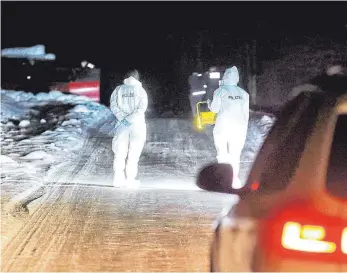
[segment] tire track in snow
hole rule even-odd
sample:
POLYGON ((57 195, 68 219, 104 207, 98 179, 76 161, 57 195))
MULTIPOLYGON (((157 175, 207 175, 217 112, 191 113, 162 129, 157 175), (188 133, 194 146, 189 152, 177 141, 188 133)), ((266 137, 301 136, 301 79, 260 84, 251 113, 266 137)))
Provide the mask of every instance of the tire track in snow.
POLYGON ((21 233, 3 253, 2 271, 38 272, 85 271, 117 272, 129 270, 148 272, 153 271, 206 271, 207 267, 208 246, 211 233, 210 225, 215 213, 218 213, 226 200, 232 201, 224 196, 202 192, 176 192, 140 191, 126 192, 108 188, 68 187, 62 186, 59 194, 46 201, 46 215, 35 213, 31 218, 21 233), (197 250, 201 253, 198 258, 194 257, 197 250))
MULTIPOLYGON (((77 209, 75 205, 79 202, 77 195, 82 191, 84 195, 84 199, 89 198, 89 208, 85 217, 96 214, 96 210, 92 209, 93 203, 98 201, 98 194, 104 191, 114 190, 97 187, 90 188, 82 187, 77 183, 93 171, 103 179, 102 175, 112 175, 112 163, 106 161, 112 158, 111 141, 114 123, 110 118, 98 123, 88 137, 82 150, 73 162, 67 162, 54 169, 46 180, 46 195, 41 199, 37 209, 32 214, 20 231, 4 249, 2 257, 2 271, 8 271, 14 268, 26 268, 28 260, 21 259, 22 264, 18 264, 17 256, 30 256, 30 266, 38 271, 47 267, 50 262, 48 258, 43 261, 39 261, 43 255, 52 255, 52 248, 59 244, 59 240, 67 243, 69 226, 73 220, 74 213, 77 209), (42 248, 42 241, 47 240, 47 234, 55 236, 46 249, 41 249, 41 253, 37 256, 33 255, 34 249, 42 248), (74 184, 71 188, 60 185, 67 182, 74 184), (97 158, 100 158, 100 165, 95 164, 97 158), (57 213, 56 206, 61 209, 57 213), (63 199, 69 204, 63 204, 63 199), (63 238, 58 234, 63 234, 63 238), (67 217, 71 220, 66 221, 67 217), (50 187, 56 185, 58 187, 50 187)), ((155 119, 148 121, 148 139, 140 165, 140 175, 145 179, 155 178, 165 180, 165 175, 176 181, 183 177, 188 178, 200 165, 213 161, 215 151, 212 138, 210 134, 192 132, 191 123, 186 120, 166 120, 155 119), (168 154, 162 153, 162 147, 167 149, 168 154)), ((62 249, 58 246, 54 255, 50 259, 56 257, 62 249)), ((82 233, 77 233, 79 243, 83 240, 82 233)), ((118 195, 125 194, 121 191, 116 191, 118 195)))
MULTIPOLYGON (((2 263, 1 267, 1 271, 8 271, 14 263, 10 261, 14 261, 16 256, 21 255, 27 244, 32 241, 31 238, 40 232, 40 227, 47 225, 47 219, 52 219, 51 214, 55 211, 47 209, 47 204, 58 203, 65 190, 61 187, 50 187, 53 185, 58 183, 63 179, 69 179, 67 181, 73 181, 86 164, 85 160, 91 157, 86 157, 86 156, 94 153, 102 139, 98 137, 93 137, 93 134, 90 134, 85 141, 85 144, 76 159, 74 164, 69 163, 61 164, 58 167, 51 171, 49 176, 45 180, 46 184, 38 189, 35 188, 21 199, 16 200, 23 206, 27 206, 32 201, 45 195, 30 218, 25 224, 23 228, 2 251, 2 261, 7 261, 7 263, 2 263)), ((100 132, 103 128, 112 126, 112 122, 105 124, 102 119, 93 129, 94 132, 100 132)), ((53 222, 48 226, 55 226, 53 222)), ((77 184, 72 188, 78 188, 77 184)), ((39 239, 36 243, 40 243, 39 239)))

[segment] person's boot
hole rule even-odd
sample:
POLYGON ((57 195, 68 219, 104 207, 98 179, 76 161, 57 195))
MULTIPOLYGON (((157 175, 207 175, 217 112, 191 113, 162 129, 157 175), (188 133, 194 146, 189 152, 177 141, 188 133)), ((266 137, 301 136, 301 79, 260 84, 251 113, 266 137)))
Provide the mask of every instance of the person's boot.
POLYGON ((128 179, 126 182, 126 186, 124 186, 128 189, 136 189, 140 188, 141 184, 140 180, 132 179, 128 179))
POLYGON ((124 188, 126 186, 126 182, 125 177, 120 175, 118 176, 115 175, 114 178, 113 182, 113 186, 117 188, 124 188))
POLYGON ((113 185, 115 188, 122 188, 126 187, 126 183, 127 184, 124 179, 123 181, 121 180, 115 180, 114 178, 113 185))
POLYGON ((240 176, 236 176, 233 178, 232 187, 232 188, 237 189, 239 189, 243 187, 242 183, 239 177, 240 176))

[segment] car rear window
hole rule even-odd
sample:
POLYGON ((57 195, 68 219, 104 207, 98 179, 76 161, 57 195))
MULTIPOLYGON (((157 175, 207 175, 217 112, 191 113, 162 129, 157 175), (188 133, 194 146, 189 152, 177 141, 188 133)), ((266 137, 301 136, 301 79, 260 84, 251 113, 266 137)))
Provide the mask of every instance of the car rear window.
POLYGON ((328 192, 335 196, 342 198, 347 199, 347 113, 342 115, 338 116, 335 128, 334 135, 332 143, 331 150, 327 172, 327 176, 326 185, 328 192))
POLYGON ((304 151, 307 138, 309 137, 316 123, 319 110, 324 101, 322 95, 315 93, 303 93, 297 97, 292 101, 283 109, 276 122, 265 141, 254 164, 259 166, 255 168, 258 173, 251 173, 247 182, 251 184, 255 182, 259 183, 258 192, 271 192, 285 189, 289 183, 299 162, 301 155, 304 151))

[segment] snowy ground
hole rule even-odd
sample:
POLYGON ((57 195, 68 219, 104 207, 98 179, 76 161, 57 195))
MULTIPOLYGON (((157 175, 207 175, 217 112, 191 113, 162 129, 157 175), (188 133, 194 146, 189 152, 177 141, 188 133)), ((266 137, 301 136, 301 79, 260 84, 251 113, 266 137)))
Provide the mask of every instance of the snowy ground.
MULTIPOLYGON (((32 187, 52 183, 75 183, 105 185, 112 185, 112 167, 113 155, 110 147, 116 121, 109 109, 84 97, 63 94, 57 91, 35 94, 22 92, 1 90, 1 169, 2 203, 20 192, 32 187), (73 168, 70 172, 79 172, 72 181, 67 170, 73 168), (87 164, 88 168, 81 166, 87 164)), ((195 176, 201 167, 215 160, 215 149, 213 143, 212 126, 203 133, 194 132, 190 119, 178 118, 150 118, 148 122, 148 129, 147 142, 139 165, 139 175, 144 187, 180 189, 196 189, 195 182, 195 176)), ((241 175, 244 180, 264 138, 274 121, 274 117, 258 112, 251 112, 248 136, 241 160, 241 175)))
POLYGON ((1 222, 2 248, 24 223, 16 218, 27 215, 26 207, 14 206, 26 194, 34 189, 40 188, 47 183, 46 178, 50 170, 65 161, 73 160, 83 145, 89 129, 100 123, 109 110, 105 107, 93 102, 86 98, 63 94, 56 91, 34 95, 30 93, 5 90, 1 90, 1 106, 0 129, 1 153, 0 157, 1 171, 1 222), (15 218, 8 217, 9 211, 15 218))
MULTIPOLYGON (((204 133, 194 132, 190 118, 148 118, 148 132, 146 145, 140 160, 139 177, 143 184, 142 189, 138 191, 116 190, 111 187, 113 176, 112 167, 113 157, 111 145, 116 120, 108 108, 83 98, 56 92, 35 95, 22 92, 7 91, 1 90, 1 96, 1 238, 6 268, 16 268, 20 271, 34 270, 41 271, 45 269, 49 271, 68 270, 85 265, 85 247, 82 243, 75 249, 74 243, 69 243, 65 248, 61 248, 61 242, 67 239, 65 231, 69 230, 69 237, 88 242, 90 238, 89 233, 81 232, 78 222, 90 228, 93 222, 92 230, 100 229, 96 236, 107 236, 98 239, 97 252, 104 253, 104 249, 109 249, 108 256, 115 251, 122 253, 121 262, 105 261, 102 265, 96 262, 99 258, 90 260, 96 271, 100 270, 123 271, 130 267, 146 271, 152 271, 159 268, 179 271, 208 270, 208 245, 211 232, 209 225, 217 212, 228 202, 235 202, 234 197, 209 193, 196 190, 195 177, 199 169, 214 160, 215 156, 211 127, 204 133), (32 261, 32 251, 42 252, 38 257, 54 256, 57 248, 67 251, 56 256, 52 261, 56 265, 48 267, 47 259, 32 261), (75 254, 84 261, 76 264, 74 261, 66 262, 72 247, 79 252, 75 254), (188 248, 191 253, 203 251, 202 259, 192 262, 193 257, 184 258, 188 248), (139 241, 138 235, 149 230, 149 237, 143 237, 143 243, 138 250, 132 240, 139 241), (138 225, 139 233, 128 234, 129 225, 134 230, 134 218, 142 223, 138 225), (163 254, 172 248, 174 252, 164 257, 154 258, 160 246, 163 254), (133 253, 141 253, 135 265, 132 258, 127 254, 130 247, 133 253), (178 239, 186 242, 177 253, 176 243, 178 239), (51 244, 43 243, 39 240, 50 240, 51 234, 56 234, 51 244), (42 195, 28 207, 21 200, 31 201, 42 195), (169 218, 172 223, 169 229, 163 225, 169 218), (111 226, 125 226, 116 232, 111 226), (196 220, 197 210, 203 219, 196 220), (158 238, 157 244, 153 245, 153 238, 158 238), (178 231, 182 233, 181 239, 176 236, 178 231), (196 233, 186 231, 191 229, 200 231, 196 233), (110 225, 99 225, 110 220, 110 225), (169 200, 169 209, 163 200, 169 200), (12 206, 19 200, 20 206, 12 206), (36 233, 33 239, 27 235, 36 233), (21 248, 24 238, 26 247, 21 248), (59 232, 53 232, 52 229, 59 228, 59 232), (60 225, 51 225, 57 221, 60 225), (118 240, 122 241, 118 244, 113 244, 118 240), (83 217, 90 214, 91 218, 83 217), (100 215, 100 220, 94 215, 100 215), (172 260, 183 262, 176 263, 172 260)), ((241 172, 244 179, 264 138, 273 123, 273 118, 258 112, 251 112, 248 136, 242 157, 241 172)))
POLYGON ((37 185, 44 184, 44 177, 51 168, 74 157, 76 152, 83 146, 83 141, 88 133, 88 129, 92 127, 103 119, 103 114, 110 111, 106 108, 85 98, 62 94, 61 92, 53 91, 48 94, 42 93, 35 95, 23 92, 1 90, 1 122, 0 126, 1 154, 0 158, 1 168, 1 204, 3 204, 16 194, 37 185))

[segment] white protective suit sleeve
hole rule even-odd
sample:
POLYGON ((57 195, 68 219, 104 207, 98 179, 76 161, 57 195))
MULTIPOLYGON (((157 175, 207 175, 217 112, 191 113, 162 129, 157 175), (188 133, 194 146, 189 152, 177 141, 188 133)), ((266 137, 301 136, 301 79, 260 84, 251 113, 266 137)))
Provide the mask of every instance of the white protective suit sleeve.
POLYGON ((110 108, 113 114, 114 114, 118 121, 120 121, 124 119, 128 114, 124 111, 122 109, 119 105, 118 100, 118 94, 120 87, 119 85, 113 92, 110 99, 110 108))
POLYGON ((118 120, 121 121, 124 119, 131 123, 133 123, 139 120, 144 122, 144 118, 148 105, 148 99, 146 91, 143 88, 141 82, 131 77, 124 80, 124 84, 116 88, 111 96, 110 102, 110 106, 111 110, 118 120))
POLYGON ((142 87, 142 90, 140 92, 140 100, 137 108, 131 113, 124 118, 129 122, 132 123, 136 120, 142 117, 145 113, 147 109, 148 105, 148 98, 146 93, 144 89, 142 87))
POLYGON ((213 99, 211 104, 210 106, 210 110, 215 113, 218 113, 220 111, 221 105, 221 98, 220 94, 222 90, 220 89, 222 88, 218 88, 218 89, 214 91, 213 99))

